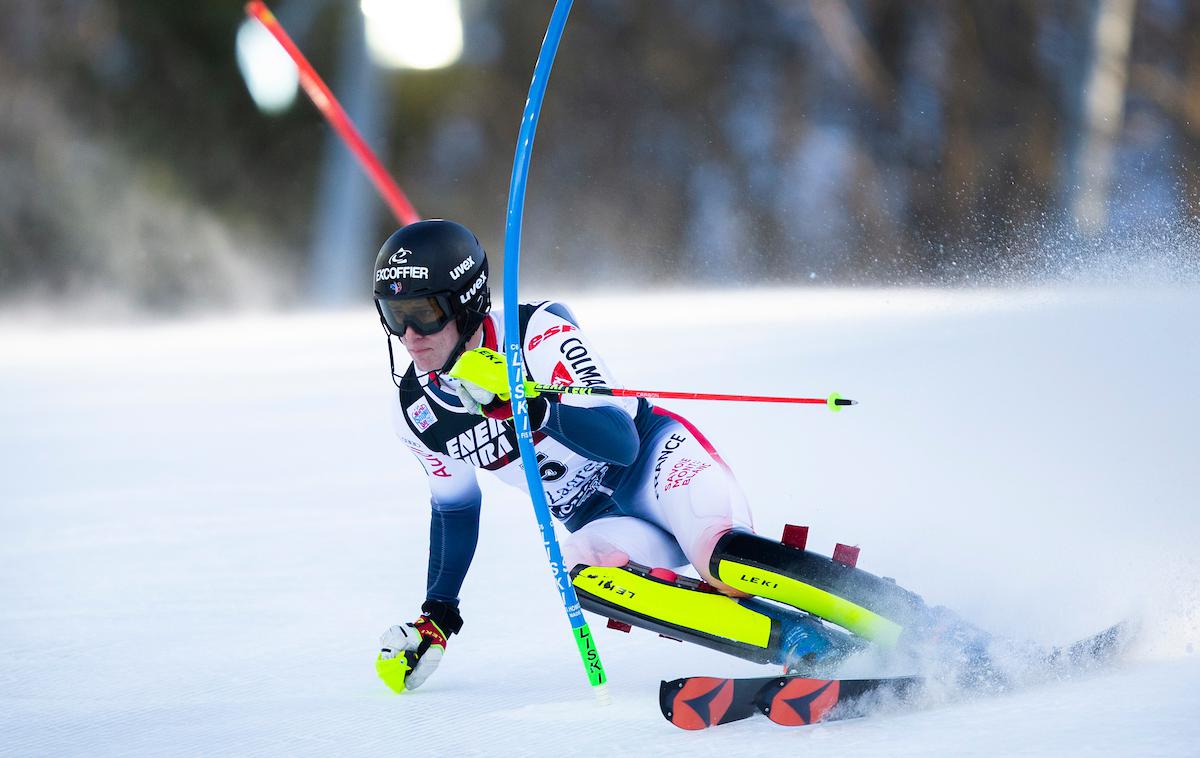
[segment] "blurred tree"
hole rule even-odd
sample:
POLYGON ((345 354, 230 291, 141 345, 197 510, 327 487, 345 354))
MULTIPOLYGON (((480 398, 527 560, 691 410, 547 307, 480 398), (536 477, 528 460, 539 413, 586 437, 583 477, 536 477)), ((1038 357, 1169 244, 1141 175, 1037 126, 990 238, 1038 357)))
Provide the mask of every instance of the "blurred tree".
POLYGON ((1083 129, 1084 137, 1080 140, 1079 183, 1070 210, 1082 231, 1089 236, 1096 236, 1107 227, 1109 192, 1113 177, 1115 154, 1124 119, 1129 54, 1136 0, 1101 0, 1095 10, 1092 28, 1092 54, 1083 94, 1085 103, 1083 129))
MULTIPOLYGON (((1001 279, 1039 267, 1069 235, 1076 184, 1096 172, 1076 159, 1102 134, 1113 180, 1096 190, 1114 212, 1106 237, 1116 239, 1139 223, 1194 224, 1200 209, 1200 5, 1184 0, 932 0, 904 3, 887 0, 579 0, 575 5, 539 128, 526 215, 529 281, 594 286, 742 281, 895 283, 1001 279), (1128 82, 1103 85, 1123 98, 1125 117, 1099 115, 1084 96, 1090 71, 1108 71, 1114 56, 1091 56, 1093 33, 1106 8, 1126 9, 1128 82)), ((243 2, 163 3, 146 0, 0 0, 0 291, 9 299, 23 286, 121 292, 134 302, 165 310, 209 302, 296 302, 314 233, 318 156, 328 128, 303 100, 281 117, 257 113, 235 67, 233 44, 243 2)), ((390 118, 377 143, 415 204, 426 215, 461 218, 499 258, 513 141, 550 5, 516 0, 464 0, 466 58, 446 71, 379 73, 390 118)), ((340 20, 358 4, 329 2, 298 41, 319 71, 336 83, 340 20)), ((364 238, 382 240, 392 227, 382 211, 364 238)))
POLYGON ((1150 4, 1139 5, 1139 22, 1135 27, 1133 62, 1131 66, 1130 83, 1131 94, 1143 99, 1154 108, 1156 119, 1170 124, 1179 145, 1179 154, 1174 173, 1178 176, 1181 209, 1191 219, 1200 218, 1200 33, 1179 34, 1179 29, 1200 30, 1200 3, 1184 2, 1175 7, 1150 4))

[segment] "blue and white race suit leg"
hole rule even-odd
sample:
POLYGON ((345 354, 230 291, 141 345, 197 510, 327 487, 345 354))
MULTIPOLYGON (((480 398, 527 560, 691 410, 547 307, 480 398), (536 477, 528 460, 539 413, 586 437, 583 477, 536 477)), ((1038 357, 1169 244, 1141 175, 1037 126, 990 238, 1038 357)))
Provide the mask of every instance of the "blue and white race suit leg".
POLYGON ((625 493, 616 493, 620 513, 596 519, 576 531, 563 546, 568 567, 578 563, 617 567, 631 560, 644 565, 676 568, 690 563, 705 580, 723 589, 727 588, 710 574, 709 564, 716 541, 732 529, 752 530, 752 519, 746 498, 729 468, 699 431, 682 419, 656 407, 655 412, 672 417, 671 423, 657 429, 652 437, 643 441, 635 468, 636 475, 625 493))

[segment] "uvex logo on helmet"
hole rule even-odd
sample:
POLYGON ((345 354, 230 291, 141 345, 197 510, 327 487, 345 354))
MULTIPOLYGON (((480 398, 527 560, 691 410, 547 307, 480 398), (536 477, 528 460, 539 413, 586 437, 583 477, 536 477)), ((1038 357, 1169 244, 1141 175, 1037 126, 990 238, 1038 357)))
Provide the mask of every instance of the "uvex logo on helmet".
POLYGON ((469 256, 458 264, 450 273, 452 280, 457 280, 474 266, 474 260, 469 256))
POLYGON ((468 290, 459 297, 460 303, 465 304, 469 302, 483 287, 486 283, 487 277, 486 271, 481 273, 477 280, 472 285, 469 290, 468 290))
POLYGON ((407 262, 406 258, 412 252, 402 247, 393 253, 389 259, 389 263, 396 265, 402 265, 407 262))

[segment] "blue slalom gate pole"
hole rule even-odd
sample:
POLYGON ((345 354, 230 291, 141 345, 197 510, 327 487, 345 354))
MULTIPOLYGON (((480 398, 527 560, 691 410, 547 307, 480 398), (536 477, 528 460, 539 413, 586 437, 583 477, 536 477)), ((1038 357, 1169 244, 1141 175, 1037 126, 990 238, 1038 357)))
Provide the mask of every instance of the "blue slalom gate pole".
POLYGON ((607 679, 599 654, 577 598, 554 531, 553 522, 545 496, 534 449, 525 393, 525 372, 519 323, 518 279, 524 199, 535 133, 553 64, 572 5, 572 0, 557 0, 536 64, 519 131, 509 192, 506 221, 503 301, 504 305, 505 348, 514 424, 530 496, 554 579, 590 682, 601 700, 607 697, 605 684, 607 679))

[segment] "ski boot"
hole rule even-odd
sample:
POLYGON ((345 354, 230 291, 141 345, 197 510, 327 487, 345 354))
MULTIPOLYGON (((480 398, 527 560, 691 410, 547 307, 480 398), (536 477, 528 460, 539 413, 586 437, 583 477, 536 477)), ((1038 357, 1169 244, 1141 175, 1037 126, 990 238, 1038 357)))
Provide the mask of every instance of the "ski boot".
POLYGON ((824 623, 817 617, 805 612, 785 607, 757 598, 749 598, 738 601, 742 605, 777 620, 781 626, 780 644, 781 659, 786 674, 801 674, 808 677, 820 678, 832 676, 842 662, 850 656, 867 648, 870 644, 863 639, 824 623))

